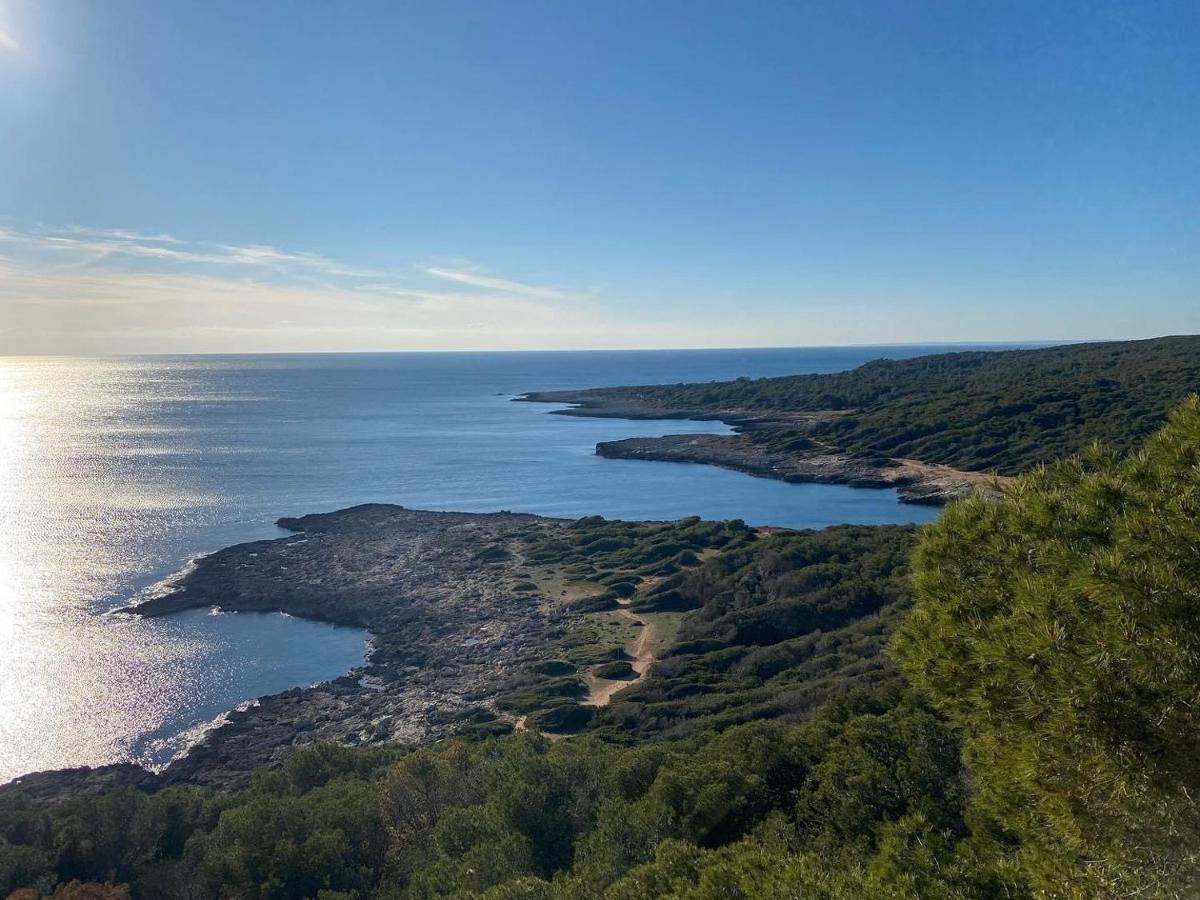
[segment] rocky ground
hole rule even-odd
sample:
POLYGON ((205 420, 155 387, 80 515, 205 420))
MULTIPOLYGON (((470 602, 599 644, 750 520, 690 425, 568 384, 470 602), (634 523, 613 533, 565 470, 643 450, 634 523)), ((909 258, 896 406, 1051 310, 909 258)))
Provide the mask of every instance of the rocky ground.
POLYGON ((991 476, 908 460, 895 460, 883 465, 834 453, 816 451, 809 453, 779 452, 755 443, 745 435, 682 434, 651 438, 634 438, 597 444, 596 453, 604 457, 709 464, 744 472, 756 476, 795 482, 844 484, 857 487, 897 489, 901 500, 910 503, 940 505, 969 494, 978 488, 987 489, 995 480, 991 476))
POLYGON ((846 414, 845 410, 789 413, 766 416, 736 409, 700 413, 684 409, 666 408, 623 395, 607 396, 602 388, 583 391, 538 392, 522 395, 520 401, 574 404, 553 412, 560 415, 609 418, 721 420, 735 428, 733 435, 685 434, 602 442, 596 445, 596 454, 611 458, 636 459, 716 465, 756 476, 795 482, 831 483, 870 488, 895 488, 903 502, 940 506, 978 490, 993 491, 1001 480, 987 473, 971 472, 909 459, 863 459, 836 452, 836 448, 818 447, 802 450, 779 450, 750 436, 757 430, 785 428, 803 436, 808 425, 846 414))
POLYGON ((534 590, 519 553, 532 532, 549 537, 569 526, 565 521, 509 513, 469 514, 412 511, 397 506, 371 505, 279 522, 293 537, 236 545, 200 559, 167 593, 129 609, 131 613, 154 617, 192 608, 274 611, 365 628, 373 634, 373 648, 365 667, 333 681, 264 698, 232 714, 186 755, 157 775, 129 765, 33 774, 4 787, 43 797, 56 797, 128 784, 149 788, 184 783, 235 789, 247 783, 255 768, 278 762, 297 747, 323 740, 346 744, 423 743, 474 726, 505 726, 507 717, 496 710, 496 700, 509 680, 539 658, 578 614, 534 590))
MULTIPOLYGON (((296 748, 324 740, 351 745, 427 742, 469 729, 508 729, 526 717, 501 708, 506 689, 528 683, 528 672, 587 612, 571 603, 569 584, 524 560, 522 551, 534 544, 552 544, 566 536, 570 522, 514 513, 475 514, 416 511, 389 505, 369 505, 278 522, 293 536, 233 546, 200 559, 165 592, 126 611, 154 617, 193 608, 219 607, 226 610, 273 611, 367 629, 374 637, 366 666, 332 681, 267 697, 232 712, 186 755, 158 774, 128 764, 31 774, 0 788, 52 799, 128 785, 151 789, 180 783, 232 789, 246 785, 255 769, 280 762, 296 748)), ((817 447, 801 451, 776 449, 749 436, 757 428, 804 430, 806 424, 840 413, 803 413, 765 418, 730 409, 709 416, 622 400, 606 404, 602 391, 530 394, 520 400, 579 404, 559 414, 632 418, 706 418, 723 420, 738 429, 733 435, 690 434, 603 442, 595 448, 601 456, 710 464, 781 480, 898 489, 903 501, 939 504, 996 483, 990 476, 909 460, 862 460, 817 447)), ((641 678, 650 662, 637 655, 631 673, 641 678)), ((589 674, 595 706, 597 687, 618 690, 589 674)))

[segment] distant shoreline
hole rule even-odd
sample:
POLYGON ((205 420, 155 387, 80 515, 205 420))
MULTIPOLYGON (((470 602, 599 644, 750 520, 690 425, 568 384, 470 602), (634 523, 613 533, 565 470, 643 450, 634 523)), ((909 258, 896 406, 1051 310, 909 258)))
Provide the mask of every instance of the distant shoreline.
MULTIPOLYGON (((745 432, 777 424, 780 419, 740 410, 697 411, 635 403, 597 388, 582 391, 528 392, 513 399, 517 402, 571 404, 568 408, 552 410, 551 415, 638 420, 687 419, 697 421, 720 421, 736 430, 733 435, 682 434, 599 442, 594 452, 601 457, 710 465, 754 476, 794 483, 839 484, 857 488, 896 489, 901 503, 941 506, 981 489, 994 491, 1007 479, 987 473, 972 472, 910 459, 860 458, 818 447, 804 452, 783 452, 752 442, 745 432)), ((789 417, 793 426, 800 419, 832 418, 842 413, 828 411, 789 417)))

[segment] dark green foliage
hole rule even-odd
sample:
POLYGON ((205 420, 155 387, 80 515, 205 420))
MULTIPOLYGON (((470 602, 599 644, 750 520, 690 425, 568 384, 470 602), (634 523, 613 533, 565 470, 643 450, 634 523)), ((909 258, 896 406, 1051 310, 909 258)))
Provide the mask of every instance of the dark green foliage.
POLYGON ((595 713, 595 708, 574 703, 565 703, 546 708, 530 716, 526 726, 532 730, 555 733, 569 733, 578 732, 588 725, 595 713))
POLYGON ((504 709, 519 713, 528 713, 543 707, 554 704, 561 698, 581 698, 587 694, 587 685, 577 677, 553 677, 549 678, 531 678, 526 686, 517 685, 508 693, 500 703, 504 709))
POLYGON ((593 392, 594 399, 711 415, 730 410, 761 414, 829 410, 840 413, 810 427, 759 425, 748 431, 750 437, 783 452, 806 452, 813 441, 861 456, 911 458, 973 470, 995 470, 1002 474, 1017 474, 1054 459, 1079 452, 1098 439, 1117 452, 1128 452, 1164 421, 1169 410, 1200 387, 1200 336, 1185 336, 1151 340, 1076 345, 1030 350, 950 353, 897 361, 878 360, 845 373, 805 375, 703 384, 602 389, 593 392))
POLYGON ((694 599, 673 586, 662 589, 657 589, 642 596, 630 604, 630 608, 635 611, 644 612, 686 611, 696 608, 694 599))
POLYGON ((593 674, 600 678, 612 680, 630 680, 636 678, 637 674, 634 670, 629 662, 621 660, 607 663, 598 666, 593 670, 593 674))
POLYGON ((637 589, 637 585, 634 581, 620 580, 610 585, 610 590, 620 598, 627 598, 633 595, 637 589))
POLYGON ((569 610, 576 612, 605 612, 614 610, 619 608, 618 595, 612 592, 579 598, 566 605, 569 610))
MULTIPOLYGON (((473 739, 479 739, 507 734, 513 730, 512 723, 506 718, 502 718, 492 711, 484 708, 476 708, 469 711, 462 711, 457 713, 452 717, 460 723, 456 733, 464 738, 473 739)), ((452 716, 443 712, 442 715, 449 720, 452 716)))
POLYGON ((822 846, 833 853, 848 847, 875 850, 878 835, 873 824, 883 819, 897 821, 915 813, 938 833, 965 834, 960 812, 966 795, 956 776, 959 765, 959 742, 934 715, 926 711, 899 706, 871 715, 861 715, 844 718, 822 717, 805 733, 812 746, 810 753, 821 761, 812 767, 795 803, 797 826, 811 846, 822 846))
POLYGON ((413 751, 320 747, 304 750, 234 794, 175 789, 149 795, 127 790, 48 806, 10 794, 0 799, 0 897, 18 888, 79 898, 99 884, 128 885, 134 899, 213 900, 220 898, 591 900, 768 898, 987 900, 1190 896, 1197 881, 1200 675, 1200 401, 1191 400, 1144 450, 1123 461, 1097 451, 1019 479, 999 503, 975 499, 952 506, 931 529, 844 527, 817 532, 752 532, 739 522, 636 525, 584 519, 552 547, 531 530, 525 549, 557 559, 612 590, 630 583, 636 609, 663 602, 684 608, 676 641, 641 679, 601 709, 582 706, 584 665, 610 677, 629 668, 611 633, 622 615, 575 621, 501 703, 527 715, 526 731, 490 738, 511 726, 486 709, 466 713, 467 735, 413 751), (881 652, 891 638, 912 686, 881 652), (906 560, 920 534, 913 585, 906 560), (552 742, 537 732, 573 733, 552 742))
POLYGON ((841 526, 818 532, 776 532, 728 550, 697 568, 665 579, 633 609, 653 609, 661 597, 678 598, 679 605, 693 610, 683 621, 675 646, 651 668, 647 679, 618 694, 592 725, 617 740, 649 735, 680 736, 701 727, 722 727, 763 718, 803 719, 829 699, 861 689, 896 683, 899 675, 882 653, 889 634, 907 602, 907 559, 916 532, 913 528, 841 526))
MULTIPOLYGON (((804 719, 828 700, 859 690, 896 684, 900 676, 882 652, 890 631, 907 602, 907 559, 916 531, 910 527, 837 527, 818 532, 754 532, 741 523, 704 523, 694 519, 664 524, 611 523, 594 516, 573 525, 590 547, 595 534, 624 535, 623 547, 615 561, 606 550, 596 557, 595 584, 637 584, 628 606, 634 613, 687 612, 673 647, 660 653, 647 678, 617 695, 588 726, 606 738, 625 742, 649 736, 680 737, 700 728, 719 728, 763 718, 804 719), (606 567, 654 555, 647 547, 688 543, 706 552, 706 560, 685 568, 670 560, 662 574, 632 576, 606 567)), ((580 681, 568 689, 554 667, 537 664, 510 685, 500 706, 521 714, 559 705, 561 698, 583 695, 580 681)), ((559 640, 553 652, 580 669, 629 659, 597 622, 578 624, 559 640)), ((593 671, 601 677, 630 677, 632 671, 624 666, 593 671)), ((616 596, 607 593, 605 609, 616 606, 616 596)), ((572 554, 567 542, 557 542, 558 552, 572 554)))
MULTIPOLYGON (((809 876, 840 881, 840 868, 861 869, 880 852, 894 823, 919 814, 945 827, 928 829, 952 846, 962 817, 954 737, 928 711, 904 703, 881 714, 870 706, 837 708, 829 717, 795 728, 764 722, 676 745, 618 748, 582 738, 552 743, 528 734, 477 743, 450 741, 397 758, 368 751, 321 749, 257 780, 250 789, 226 796, 197 791, 91 797, 54 807, 8 798, 0 806, 0 893, 28 884, 48 888, 79 876, 128 882, 135 898, 369 898, 502 897, 574 898, 639 896, 631 885, 723 877, 725 868, 759 872, 758 862, 802 849, 809 876), (835 806, 840 831, 821 826, 819 810, 835 806), (834 858, 819 862, 844 832, 852 837, 834 858), (838 799, 838 785, 850 788, 848 798, 838 799), (857 770, 880 775, 856 780, 857 770)), ((787 883, 804 884, 795 871, 787 883)))
POLYGON ((751 540, 751 531, 742 521, 710 522, 694 517, 673 522, 649 523, 609 521, 597 515, 574 521, 568 540, 547 539, 535 533, 530 534, 525 556, 531 563, 563 567, 566 571, 587 577, 603 569, 605 574, 596 578, 600 584, 626 582, 636 584, 641 574, 652 574, 655 568, 666 563, 669 571, 676 571, 678 558, 685 553, 694 565, 695 552, 726 547, 751 540))
POLYGON ((315 896, 320 889, 343 891, 359 897, 372 890, 383 864, 386 841, 375 790, 361 779, 341 778, 298 795, 274 789, 263 789, 222 813, 214 830, 198 842, 203 859, 200 871, 214 882, 239 891, 244 897, 279 898, 315 896))
POLYGON ((573 675, 576 671, 575 665, 568 661, 559 659, 553 659, 535 664, 532 668, 535 673, 551 676, 556 676, 573 675))
POLYGON ((924 537, 916 557, 916 608, 897 635, 896 650, 912 680, 925 689, 966 735, 966 760, 979 787, 973 813, 1020 841, 1017 860, 1049 892, 1078 888, 1088 894, 1116 895, 1173 883, 1194 885, 1200 873, 1194 850, 1200 843, 1200 812, 1194 799, 1200 789, 1200 451, 1200 401, 1192 397, 1144 448, 1122 461, 1098 450, 1025 477, 1010 486, 1002 503, 973 500, 954 505, 924 537))
POLYGON ((222 885, 228 895, 269 898, 316 896, 319 889, 340 890, 366 897, 378 880, 387 843, 382 835, 379 800, 370 782, 402 754, 394 750, 361 750, 324 746, 297 752, 283 770, 259 773, 252 787, 233 796, 192 789, 172 789, 149 795, 129 789, 98 797, 82 797, 54 805, 30 803, 17 796, 0 799, 0 895, 25 885, 47 891, 55 884, 72 881, 132 884, 134 896, 152 898, 216 897, 222 885))

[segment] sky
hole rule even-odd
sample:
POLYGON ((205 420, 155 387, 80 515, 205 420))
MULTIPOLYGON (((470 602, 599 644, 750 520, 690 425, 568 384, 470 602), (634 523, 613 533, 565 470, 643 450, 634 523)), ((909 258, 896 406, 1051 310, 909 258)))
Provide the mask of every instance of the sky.
POLYGON ((331 3, 264 0, 0 0, 0 354, 761 346, 1128 338, 1200 331, 1200 4, 1190 2, 752 2, 448 0, 331 3))

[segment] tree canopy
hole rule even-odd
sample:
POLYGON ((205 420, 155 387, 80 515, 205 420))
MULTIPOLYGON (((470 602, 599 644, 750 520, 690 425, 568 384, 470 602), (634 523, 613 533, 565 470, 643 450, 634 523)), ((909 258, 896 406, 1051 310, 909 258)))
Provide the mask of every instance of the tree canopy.
POLYGON ((1098 894, 1197 877, 1200 734, 1200 400, 1192 396, 1142 449, 1123 459, 1097 448, 1080 458, 1063 461, 1016 480, 999 504, 975 498, 952 506, 924 535, 915 554, 915 608, 899 629, 894 646, 911 681, 926 692, 964 736, 966 761, 977 786, 974 810, 1019 840, 1021 858, 1038 884, 1090 884, 1098 894))
POLYGON ((1200 335, 1147 340, 1068 345, 1026 350, 957 352, 899 360, 877 360, 850 371, 722 382, 598 389, 577 394, 584 406, 614 403, 692 414, 733 417, 764 416, 775 421, 749 429, 749 437, 783 449, 812 440, 844 452, 875 457, 908 458, 966 469, 1015 475, 1052 460, 1080 452, 1097 439, 1117 453, 1129 452, 1165 421, 1168 411, 1200 387, 1200 335), (793 419, 786 414, 826 410, 839 413, 813 422, 793 419))
MULTIPOLYGON (((601 605, 626 600, 639 614, 680 616, 677 634, 656 672, 564 739, 484 729, 422 748, 312 746, 233 793, 182 787, 151 793, 128 789, 51 804, 8 793, 0 797, 0 894, 16 897, 301 900, 466 900, 593 900, 760 898, 991 900, 1193 897, 1200 882, 1200 765, 1200 409, 1194 396, 1140 449, 1123 457, 1099 448, 1019 477, 997 498, 960 501, 925 529, 844 527, 818 532, 756 534, 739 522, 636 525, 581 519, 559 546, 529 546, 610 588, 601 605), (897 666, 878 659, 889 634, 897 666)), ((524 692, 568 682, 584 650, 564 644, 524 692)), ((573 697, 556 696, 548 710, 579 708, 573 697)))

